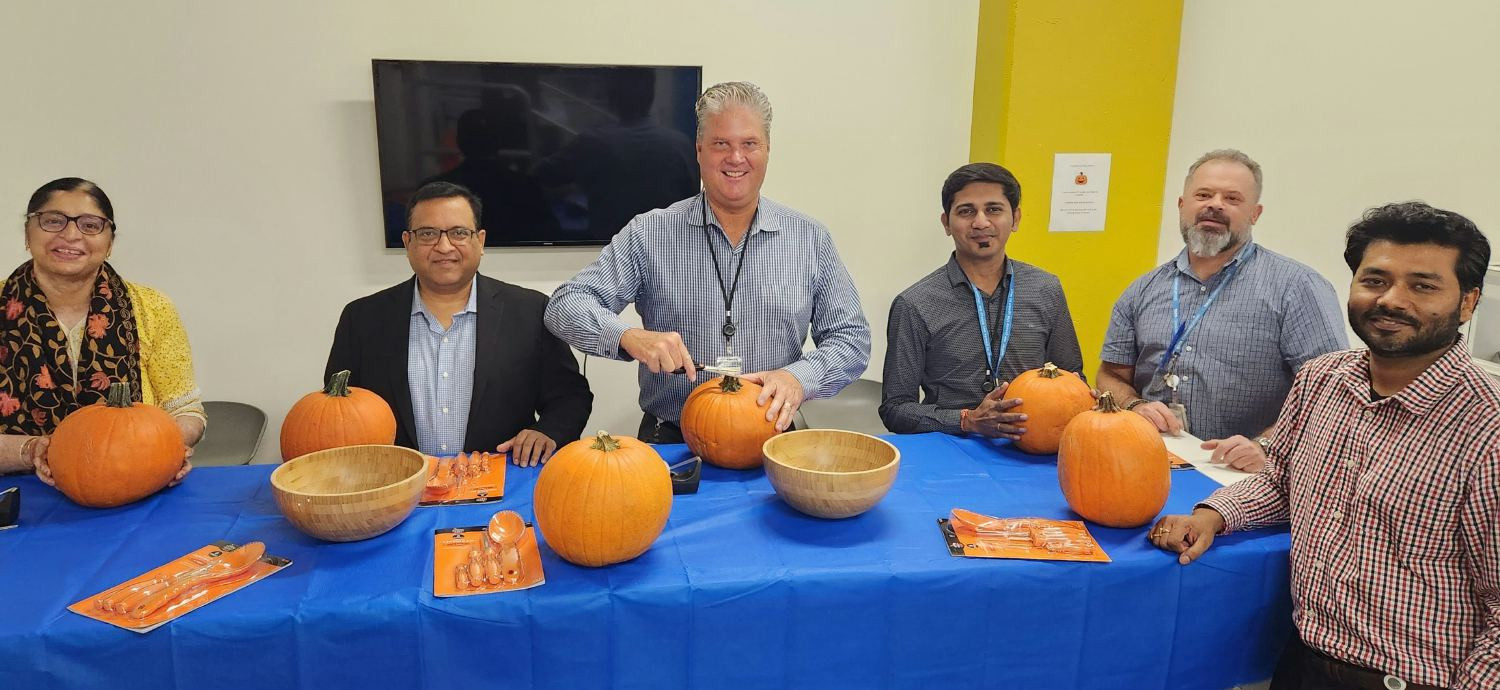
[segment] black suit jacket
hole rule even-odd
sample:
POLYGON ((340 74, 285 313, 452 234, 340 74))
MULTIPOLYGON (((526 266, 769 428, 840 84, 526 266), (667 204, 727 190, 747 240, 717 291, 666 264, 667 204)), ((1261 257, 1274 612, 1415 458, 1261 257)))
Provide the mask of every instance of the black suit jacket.
MULTIPOLYGON (((562 446, 579 438, 589 415, 593 397, 570 348, 545 328, 542 319, 548 298, 541 293, 477 275, 474 383, 463 451, 490 451, 525 428, 541 431, 562 446)), ((397 420, 396 445, 416 448, 417 438, 408 379, 408 337, 416 278, 349 303, 341 313, 324 376, 346 369, 351 370, 350 384, 371 390, 390 403, 397 420)))

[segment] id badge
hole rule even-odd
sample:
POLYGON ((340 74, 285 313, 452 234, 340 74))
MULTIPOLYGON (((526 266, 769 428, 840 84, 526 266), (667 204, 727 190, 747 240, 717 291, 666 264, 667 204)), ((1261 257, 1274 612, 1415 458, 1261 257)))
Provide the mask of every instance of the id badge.
POLYGON ((1183 433, 1190 434, 1192 433, 1189 426, 1186 407, 1182 403, 1174 401, 1168 404, 1169 409, 1178 419, 1182 427, 1183 433))

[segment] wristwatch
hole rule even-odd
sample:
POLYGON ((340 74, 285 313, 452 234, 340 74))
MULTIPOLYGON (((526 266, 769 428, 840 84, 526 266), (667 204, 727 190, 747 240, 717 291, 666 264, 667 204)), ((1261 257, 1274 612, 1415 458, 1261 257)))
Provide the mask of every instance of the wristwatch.
POLYGON ((1269 457, 1269 450, 1271 443, 1271 439, 1266 436, 1259 436, 1253 439, 1253 441, 1258 444, 1263 454, 1269 457))

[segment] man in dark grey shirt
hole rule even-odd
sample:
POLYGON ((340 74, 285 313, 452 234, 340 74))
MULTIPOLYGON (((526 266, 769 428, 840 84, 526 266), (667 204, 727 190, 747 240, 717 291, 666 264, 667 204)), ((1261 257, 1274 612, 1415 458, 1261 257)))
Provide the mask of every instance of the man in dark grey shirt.
POLYGON ((1004 397, 1007 383, 1023 372, 1050 362, 1067 371, 1082 371, 1081 351, 1059 278, 1037 267, 1007 257, 1005 247, 1020 222, 1020 184, 1006 168, 990 163, 974 163, 959 168, 947 178, 942 189, 943 214, 939 218, 956 249, 946 264, 896 296, 889 315, 882 402, 879 411, 886 428, 897 433, 942 431, 1016 440, 1024 430, 1025 415, 1006 411, 1020 403, 1004 397))

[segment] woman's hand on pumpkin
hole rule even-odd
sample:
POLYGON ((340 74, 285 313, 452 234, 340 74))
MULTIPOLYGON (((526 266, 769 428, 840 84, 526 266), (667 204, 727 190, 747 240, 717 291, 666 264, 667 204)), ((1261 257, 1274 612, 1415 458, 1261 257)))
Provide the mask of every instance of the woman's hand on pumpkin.
POLYGON ((526 467, 535 466, 546 462, 557 448, 557 442, 541 432, 531 429, 524 429, 513 438, 498 445, 495 450, 500 453, 510 452, 513 464, 526 467))
POLYGON ((177 485, 181 483, 193 468, 189 459, 192 453, 192 448, 188 446, 182 465, 174 477, 168 484, 169 487, 177 485))
POLYGON ((767 421, 774 421, 777 431, 784 431, 790 426, 793 416, 804 400, 805 392, 799 380, 784 368, 776 370, 746 374, 740 378, 762 385, 762 390, 756 401, 757 406, 767 406, 766 417, 767 421))
POLYGON ((1183 431, 1181 420, 1163 403, 1159 401, 1148 401, 1134 407, 1132 411, 1142 416, 1155 425, 1159 431, 1167 433, 1173 436, 1179 436, 1183 431))
POLYGON ((696 381, 696 372, 694 362, 679 333, 650 331, 640 328, 630 328, 621 335, 619 346, 636 360, 647 367, 653 373, 671 373, 680 368, 684 368, 689 381, 696 381))
POLYGON ((1253 473, 1260 472, 1266 464, 1266 457, 1260 444, 1241 435, 1236 435, 1225 439, 1210 440, 1201 444, 1201 449, 1213 451, 1210 461, 1219 464, 1223 464, 1232 469, 1253 473))
POLYGON ((1172 515, 1163 517, 1148 533, 1148 540, 1159 548, 1179 554, 1179 564, 1187 565, 1200 556, 1209 548, 1215 537, 1225 526, 1223 518, 1217 511, 1207 508, 1199 507, 1190 515, 1172 515))
POLYGON ((969 431, 989 438, 1003 438, 1015 441, 1026 431, 1024 424, 1028 419, 1027 414, 1006 412, 1023 403, 1020 398, 1004 398, 1009 382, 1002 384, 985 396, 978 406, 967 416, 969 431))
POLYGON ((55 486, 55 481, 53 477, 47 455, 50 442, 50 436, 42 436, 36 438, 35 442, 30 444, 27 454, 35 469, 38 479, 49 486, 55 486))

